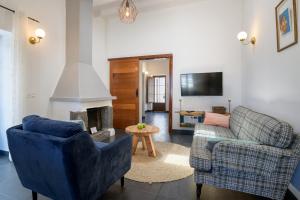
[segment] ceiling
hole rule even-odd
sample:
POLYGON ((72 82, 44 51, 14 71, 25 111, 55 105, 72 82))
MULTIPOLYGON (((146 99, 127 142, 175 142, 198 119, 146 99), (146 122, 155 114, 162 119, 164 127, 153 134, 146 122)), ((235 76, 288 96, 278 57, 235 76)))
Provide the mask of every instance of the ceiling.
MULTIPOLYGON (((190 3, 199 1, 201 0, 133 0, 139 12, 142 12, 152 10, 157 10, 176 6, 190 3)), ((118 12, 118 10, 122 1, 123 0, 94 0, 94 8, 96 12, 100 15, 104 17, 108 17, 115 16, 118 12)))

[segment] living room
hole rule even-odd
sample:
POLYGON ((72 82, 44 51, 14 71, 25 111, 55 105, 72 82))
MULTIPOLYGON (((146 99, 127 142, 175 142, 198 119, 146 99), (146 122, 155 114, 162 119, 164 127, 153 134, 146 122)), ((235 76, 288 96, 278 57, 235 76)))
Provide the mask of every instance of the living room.
MULTIPOLYGON (((118 134, 118 128, 123 128, 142 123, 138 97, 136 90, 139 84, 140 65, 140 61, 155 59, 169 59, 171 67, 169 82, 170 92, 166 98, 168 109, 168 137, 160 137, 159 133, 142 137, 142 143, 137 144, 140 136, 130 129, 135 155, 125 157, 131 160, 131 170, 125 177, 124 191, 120 189, 120 184, 117 180, 112 186, 99 189, 103 199, 198 199, 199 186, 202 182, 201 199, 258 199, 263 196, 273 199, 300 199, 300 169, 295 162, 297 155, 290 159, 287 173, 278 175, 267 174, 275 179, 264 181, 260 187, 249 182, 237 179, 238 185, 229 178, 218 184, 207 177, 200 180, 201 175, 194 171, 195 166, 190 166, 189 158, 197 137, 197 130, 202 124, 192 128, 181 127, 180 111, 203 111, 211 114, 213 106, 224 106, 231 117, 224 115, 226 121, 235 119, 234 110, 242 107, 250 110, 239 111, 250 115, 250 111, 264 114, 278 120, 280 127, 292 127, 294 133, 300 133, 299 115, 300 111, 299 68, 300 63, 297 25, 300 21, 297 12, 298 0, 225 0, 221 1, 213 0, 155 0, 151 1, 143 0, 126 1, 118 0, 42 0, 38 1, 26 0, 0 0, 0 70, 1 74, 0 101, 0 151, 0 199, 32 199, 32 191, 41 199, 84 199, 84 198, 61 196, 32 188, 23 182, 22 171, 18 166, 20 157, 14 155, 11 142, 7 141, 6 129, 26 122, 22 119, 27 116, 35 115, 56 120, 70 120, 85 119, 84 110, 88 111, 88 118, 101 115, 108 112, 107 118, 114 118, 101 123, 88 119, 88 132, 96 132, 107 124, 109 134, 118 134), (182 95, 182 74, 201 74, 222 72, 222 95, 182 95), (269 183, 280 185, 274 180, 280 176, 287 176, 280 189, 269 187, 269 183), (152 159, 158 160, 153 166, 153 171, 145 166, 152 159), (104 110, 88 110, 94 107, 108 107, 104 110), (73 119, 70 118, 70 111, 74 112, 73 119), (121 11, 121 2, 126 11, 121 11), (131 22, 126 21, 128 13, 131 22), (127 13, 127 4, 131 9, 127 13), (165 175, 165 181, 159 178, 165 175), (281 23, 281 19, 289 19, 281 23), (147 149, 150 156, 142 148, 147 149), (162 167, 168 162, 167 168, 162 167), (285 12, 288 7, 287 18, 285 12), (288 126, 281 121, 288 122, 288 126), (9 151, 12 157, 10 162, 9 151)), ((276 152, 286 148, 287 144, 281 143, 272 144, 270 138, 257 142, 268 147, 276 145, 276 152)), ((262 168, 257 160, 253 169, 272 171, 266 158, 262 168)), ((242 163, 242 157, 237 156, 237 166, 248 165, 251 172, 251 163, 242 163)), ((34 161, 35 154, 28 150, 28 157, 24 162, 34 161)), ((45 174, 37 172, 32 174, 31 180, 37 174, 42 178, 45 174)), ((48 151, 47 155, 51 157, 55 152, 48 151)), ((286 135, 280 133, 274 140, 286 135)), ((68 185, 62 178, 60 184, 68 185)), ((226 155, 223 156, 221 162, 225 162, 226 155)), ((279 161, 272 157, 274 164, 279 161)), ((151 132, 160 132, 151 128, 151 132)), ((252 139, 261 139, 261 135, 252 139)), ((84 164, 78 168, 89 166, 84 164)), ((90 188, 85 188, 87 194, 90 188)))

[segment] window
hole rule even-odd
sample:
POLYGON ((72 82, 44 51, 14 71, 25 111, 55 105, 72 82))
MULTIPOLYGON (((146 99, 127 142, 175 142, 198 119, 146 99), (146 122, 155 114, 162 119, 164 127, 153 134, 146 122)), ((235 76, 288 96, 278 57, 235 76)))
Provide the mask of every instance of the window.
POLYGON ((166 76, 157 76, 155 77, 154 78, 154 103, 166 103, 166 76))

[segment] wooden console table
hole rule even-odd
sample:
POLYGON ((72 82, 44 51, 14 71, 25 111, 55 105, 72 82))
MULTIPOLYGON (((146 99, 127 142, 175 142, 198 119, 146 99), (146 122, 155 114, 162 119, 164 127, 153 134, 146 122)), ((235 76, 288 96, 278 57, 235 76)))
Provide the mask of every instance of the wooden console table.
POLYGON ((194 128, 192 127, 194 127, 196 123, 203 123, 205 115, 205 112, 203 111, 180 111, 176 113, 179 113, 180 117, 180 127, 194 128))
MULTIPOLYGON (((194 128, 196 123, 203 123, 205 118, 205 111, 179 111, 175 113, 179 113, 180 117, 180 127, 189 128, 194 128)), ((221 115, 230 116, 230 113, 226 113, 228 112, 225 113, 221 115)))

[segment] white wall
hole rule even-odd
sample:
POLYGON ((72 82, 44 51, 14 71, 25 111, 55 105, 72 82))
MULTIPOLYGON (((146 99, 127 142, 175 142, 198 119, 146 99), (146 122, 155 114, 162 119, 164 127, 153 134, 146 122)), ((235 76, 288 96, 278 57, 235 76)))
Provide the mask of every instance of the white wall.
MULTIPOLYGON (((265 1, 259 0, 245 0, 245 5, 244 9, 245 13, 244 22, 245 29, 252 35, 257 36, 257 43, 254 47, 248 46, 244 48, 243 55, 244 66, 243 71, 243 104, 257 111, 268 114, 290 123, 294 128, 297 133, 300 133, 300 88, 300 80, 299 76, 300 72, 300 45, 298 44, 280 53, 277 52, 276 41, 276 36, 275 7, 281 1, 275 0, 269 0, 265 1)), ((292 192, 300 199, 300 191, 295 188, 300 188, 299 184, 300 170, 295 173, 295 180, 289 187, 292 192)), ((298 27, 300 27, 300 20, 298 16, 298 27)))
POLYGON ((140 13, 135 23, 130 25, 122 24, 117 18, 111 19, 107 22, 107 47, 108 57, 118 57, 142 55, 153 54, 172 53, 174 57, 173 104, 173 128, 179 129, 179 117, 175 112, 179 110, 179 99, 183 98, 183 109, 194 110, 211 110, 211 106, 216 105, 227 106, 227 98, 233 99, 233 106, 241 105, 241 46, 236 38, 236 34, 242 29, 242 15, 243 1, 237 0, 205 0, 178 7, 144 13, 140 13), (218 71, 224 71, 224 97, 186 97, 182 98, 180 95, 180 73, 208 72, 215 72, 218 71))
MULTIPOLYGON (((23 54, 24 70, 23 74, 24 80, 23 90, 26 98, 22 100, 24 107, 22 116, 33 114, 38 114, 44 116, 51 116, 52 105, 49 100, 53 93, 65 65, 65 41, 66 21, 65 0, 38 0, 0 0, 0 4, 21 12, 28 16, 38 19, 42 23, 38 24, 31 21, 27 24, 26 31, 27 35, 23 37, 28 37, 33 34, 36 27, 41 26, 46 32, 46 37, 37 45, 26 44, 23 54)), ((107 62, 107 58, 105 48, 105 39, 106 35, 105 30, 105 21, 99 17, 94 19, 93 44, 93 64, 99 76, 103 79, 105 84, 109 87, 109 75, 108 77, 109 70, 107 62)))
POLYGON ((21 12, 28 16, 35 18, 41 22, 39 25, 31 21, 28 22, 25 32, 28 34, 23 37, 28 37, 33 34, 35 29, 39 26, 43 28, 46 32, 46 38, 41 41, 41 43, 34 45, 27 43, 22 53, 24 58, 23 59, 24 68, 22 76, 24 79, 24 84, 22 90, 26 96, 22 101, 24 105, 23 116, 30 114, 37 114, 45 116, 49 114, 49 98, 52 94, 65 64, 65 1, 59 0, 42 0, 38 1, 34 0, 0 0, 0 4, 21 12))
POLYGON ((95 17, 93 23, 94 24, 93 31, 93 66, 107 88, 109 89, 110 86, 109 81, 110 78, 109 73, 109 64, 107 58, 107 54, 106 47, 107 43, 106 38, 107 40, 106 31, 106 20, 105 20, 101 17, 95 17))
MULTIPOLYGON (((210 105, 226 105, 228 97, 232 98, 235 106, 241 103, 240 72, 241 61, 240 50, 240 45, 236 40, 235 35, 241 29, 242 3, 238 0, 226 0, 221 2, 217 0, 205 0, 200 2, 154 12, 141 13, 133 25, 122 25, 117 18, 111 19, 107 23, 99 17, 94 20, 93 55, 93 64, 97 72, 109 88, 109 66, 105 58, 136 55, 170 53, 174 53, 174 111, 179 110, 180 89, 179 82, 179 74, 190 72, 224 71, 225 79, 224 83, 225 87, 224 97, 213 98, 209 97, 185 98, 183 102, 187 109, 193 109, 210 110, 210 105), (234 79, 236 84, 231 84, 234 79)), ((0 0, 1 4, 16 10, 22 11, 28 16, 41 20, 40 26, 46 31, 46 38, 39 44, 34 46, 27 43, 24 54, 26 58, 24 62, 25 67, 23 76, 24 80, 23 90, 25 94, 23 116, 30 114, 37 114, 45 116, 50 115, 51 106, 49 99, 53 92, 65 65, 65 1, 59 0, 42 0, 38 1, 30 0, 0 0)), ((39 25, 30 23, 28 28, 26 37, 33 34, 34 28, 39 25)), ((178 129, 178 117, 174 116, 174 124, 178 129)))
POLYGON ((10 31, 11 33, 13 26, 13 21, 12 14, 13 16, 12 12, 9 11, 5 9, 1 8, 0 9, 0 29, 7 31, 10 31))
MULTIPOLYGON (((288 122, 294 127, 295 131, 300 133, 300 88, 299 90, 300 80, 299 76, 300 72, 300 45, 298 44, 280 53, 277 53, 276 38, 275 8, 279 1, 275 0, 262 1, 260 0, 245 0, 245 21, 244 26, 247 31, 257 37, 257 43, 254 48, 250 46, 244 47, 243 92, 244 90, 243 99, 244 104, 260 112, 266 113, 288 122)), ((300 26, 300 19, 298 18, 299 28, 300 26)))

